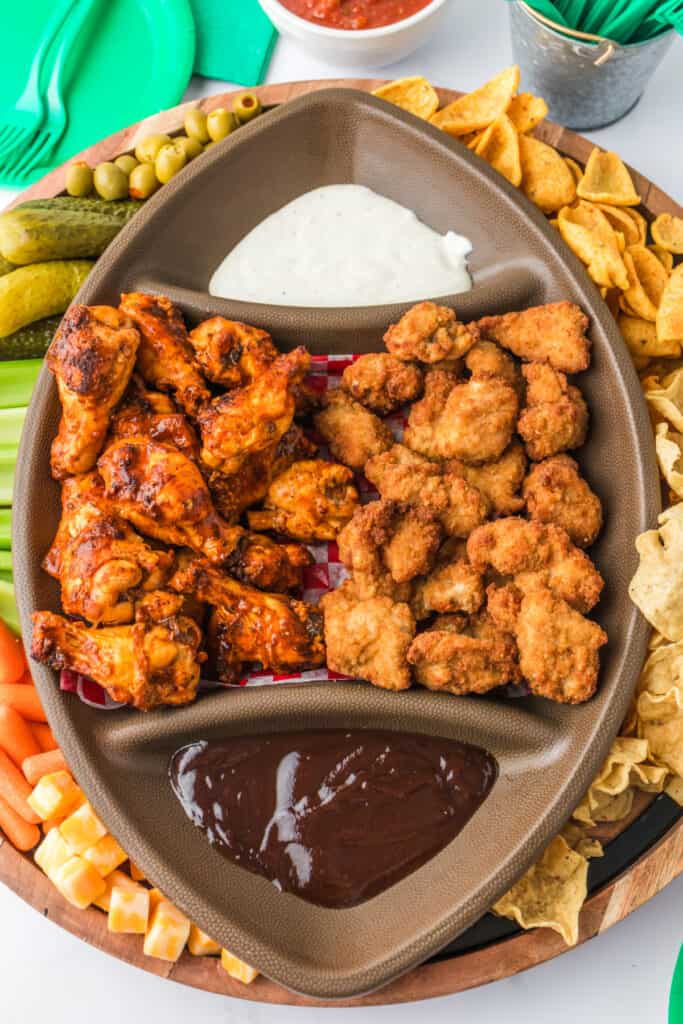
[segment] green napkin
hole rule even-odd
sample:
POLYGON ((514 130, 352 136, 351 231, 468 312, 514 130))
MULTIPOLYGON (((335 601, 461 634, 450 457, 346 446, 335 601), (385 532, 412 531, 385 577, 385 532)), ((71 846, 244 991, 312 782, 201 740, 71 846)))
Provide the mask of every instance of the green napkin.
POLYGON ((259 85, 263 80, 267 70, 276 36, 276 31, 256 0, 190 0, 196 27, 197 45, 194 72, 204 77, 231 81, 246 86, 259 85))

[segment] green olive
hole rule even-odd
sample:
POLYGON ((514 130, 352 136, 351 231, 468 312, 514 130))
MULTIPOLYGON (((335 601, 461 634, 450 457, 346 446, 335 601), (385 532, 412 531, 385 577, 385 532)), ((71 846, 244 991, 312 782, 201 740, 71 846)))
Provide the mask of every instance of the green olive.
POLYGON ((209 113, 207 119, 207 129, 212 141, 216 142, 221 140, 228 136, 237 126, 235 117, 226 108, 217 108, 209 113))
POLYGON ((129 154, 125 154, 116 158, 114 162, 128 177, 131 172, 139 163, 135 157, 129 154))
POLYGON ((207 128, 207 116, 202 110, 195 108, 187 113, 184 122, 184 126, 187 136, 194 139, 203 144, 207 143, 210 137, 207 128))
POLYGON ((91 168, 86 162, 75 162, 70 165, 66 172, 65 183, 68 194, 74 197, 85 197, 91 194, 93 187, 93 173, 91 168))
POLYGON ((168 135, 159 133, 147 136, 136 146, 135 153, 137 160, 141 163, 153 163, 160 149, 172 141, 168 135))
POLYGON ((245 92, 236 98, 233 103, 233 111, 240 124, 245 124, 261 113, 261 102, 254 92, 245 92))
POLYGON ((94 170, 94 185, 97 192, 103 199, 112 200, 126 198, 128 194, 128 179, 125 173, 112 162, 101 162, 94 170))
POLYGON ((185 165, 187 161, 186 155, 182 146, 171 144, 162 147, 157 155, 154 165, 157 178, 163 184, 168 183, 185 165))
POLYGON ((140 163, 131 171, 128 182, 130 197, 134 199, 146 199, 154 193, 159 187, 159 182, 156 176, 154 165, 150 163, 140 163))
POLYGON ((203 150, 203 145, 195 137, 179 136, 173 140, 175 145, 183 150, 186 156, 188 162, 200 155, 203 150))

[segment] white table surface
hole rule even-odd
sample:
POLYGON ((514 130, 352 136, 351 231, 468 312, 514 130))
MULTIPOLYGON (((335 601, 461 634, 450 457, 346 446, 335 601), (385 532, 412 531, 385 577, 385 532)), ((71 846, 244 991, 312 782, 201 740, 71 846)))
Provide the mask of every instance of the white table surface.
MULTIPOLYGON (((86 946, 27 908, 14 894, 0 886, 0 1024, 33 1024, 48 1018, 52 1024, 137 1024, 142 1021, 185 1024, 190 1019, 201 1024, 230 1020, 244 1024, 291 1024, 296 1020, 336 1024, 347 1018, 358 1024, 411 1024, 427 1013, 432 1024, 479 1021, 512 1024, 599 1024, 658 1024, 665 1021, 671 975, 683 936, 683 876, 630 918, 589 943, 531 971, 470 992, 417 1005, 349 1011, 276 1008, 209 995, 161 981, 86 946)), ((437 84, 465 89, 474 88, 512 60, 504 0, 453 0, 447 26, 438 38, 420 52, 391 69, 355 69, 321 63, 284 40, 278 42, 268 76, 269 82, 332 77, 426 74, 437 84)), ((639 104, 624 121, 591 135, 601 146, 611 148, 683 203, 683 43, 678 39, 639 104)), ((187 99, 224 90, 227 84, 197 78, 189 85, 187 99)), ((0 206, 14 195, 6 189, 0 193, 0 206)))

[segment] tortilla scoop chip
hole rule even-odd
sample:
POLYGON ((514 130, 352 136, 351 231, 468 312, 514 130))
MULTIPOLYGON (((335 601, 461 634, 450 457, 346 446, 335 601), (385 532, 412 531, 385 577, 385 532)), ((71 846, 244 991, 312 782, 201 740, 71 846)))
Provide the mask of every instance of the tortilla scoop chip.
POLYGON ((402 78, 375 89, 373 95, 397 106, 421 118, 428 120, 435 114, 439 106, 439 98, 434 88, 428 80, 421 76, 402 78))
POLYGON ((562 836, 557 836, 548 846, 539 860, 492 908, 495 913, 516 921, 522 928, 547 927, 559 933, 568 945, 574 945, 578 942, 579 914, 587 894, 587 882, 588 862, 586 858, 571 848, 562 836))
POLYGON ((510 119, 506 114, 501 114, 483 133, 474 148, 474 152, 481 157, 516 187, 520 185, 522 178, 520 155, 519 137, 510 119))
POLYGON ((677 342, 660 342, 657 337, 655 324, 640 317, 634 317, 621 312, 618 315, 618 325, 621 333, 634 359, 643 358, 669 357, 675 358, 681 355, 681 345, 677 342))
POLYGON ((640 224, 631 214, 635 212, 628 208, 617 207, 602 203, 594 204, 601 210, 614 229, 623 235, 626 247, 645 243, 645 238, 640 224))
POLYGON ((580 181, 583 175, 583 168, 572 158, 564 156, 564 160, 569 168, 576 183, 580 181))
POLYGON ((648 658, 640 680, 637 707, 639 720, 638 727, 639 734, 648 741, 650 761, 678 776, 683 775, 683 644, 675 643, 658 649, 648 658))
POLYGON ((532 131, 548 114, 548 107, 545 100, 530 93, 522 92, 513 97, 509 106, 507 113, 516 131, 520 134, 526 134, 532 131))
POLYGON ((675 505, 660 514, 658 528, 643 533, 636 540, 636 548, 640 558, 638 567, 629 587, 629 596, 648 621, 652 625, 670 641, 677 641, 683 638, 683 602, 681 596, 683 585, 683 505, 675 505))
POLYGON ((506 112, 519 87, 520 71, 516 64, 505 69, 480 88, 457 99, 433 115, 430 119, 433 124, 454 136, 461 136, 489 126, 495 119, 506 112))
POLYGON ((620 157, 615 153, 601 150, 595 147, 590 155, 582 178, 577 185, 577 193, 583 199, 598 203, 604 203, 616 206, 634 206, 640 204, 640 197, 636 191, 630 174, 620 157))
POLYGON ((531 136, 520 135, 519 140, 522 171, 522 188, 528 198, 538 206, 545 214, 551 214, 574 202, 576 195, 576 185, 571 171, 562 156, 550 146, 531 136))
POLYGON ((629 279, 629 287, 625 290, 620 303, 622 310, 632 313, 654 323, 657 317, 657 313, 669 276, 657 257, 644 245, 633 245, 628 248, 623 256, 629 279))
POLYGON ((662 378, 654 376, 648 377, 643 381, 643 389, 645 397, 655 418, 668 420, 678 432, 683 434, 683 368, 679 367, 662 378))
POLYGON ((657 335, 661 342, 676 341, 683 344, 683 262, 673 270, 664 289, 657 313, 656 320, 657 335))
POLYGON ((683 255, 683 218, 672 215, 668 213, 663 213, 658 216, 651 225, 652 237, 657 245, 671 254, 683 255))
POLYGON ((668 274, 672 272, 674 265, 674 258, 672 253, 668 250, 656 244, 651 244, 647 246, 661 262, 668 274))
POLYGON ((586 266, 591 277, 600 286, 607 288, 616 287, 623 291, 629 287, 629 275, 623 260, 617 234, 603 213, 596 205, 580 200, 576 205, 563 207, 558 214, 559 226, 563 239, 586 266))
POLYGON ((669 424, 665 422, 657 423, 655 441, 656 453, 661 474, 671 489, 678 497, 683 499, 683 435, 671 430, 669 424))

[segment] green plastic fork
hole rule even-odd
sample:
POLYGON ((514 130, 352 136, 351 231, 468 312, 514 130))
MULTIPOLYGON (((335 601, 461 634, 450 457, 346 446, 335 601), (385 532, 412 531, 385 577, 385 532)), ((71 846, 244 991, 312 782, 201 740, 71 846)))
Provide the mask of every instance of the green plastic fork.
POLYGON ((14 108, 6 113, 0 122, 0 164, 4 163, 8 155, 22 146, 35 132, 42 120, 44 113, 43 101, 40 86, 41 74, 46 56, 69 12, 78 0, 63 0, 55 8, 46 28, 29 72, 25 87, 14 108))

